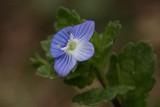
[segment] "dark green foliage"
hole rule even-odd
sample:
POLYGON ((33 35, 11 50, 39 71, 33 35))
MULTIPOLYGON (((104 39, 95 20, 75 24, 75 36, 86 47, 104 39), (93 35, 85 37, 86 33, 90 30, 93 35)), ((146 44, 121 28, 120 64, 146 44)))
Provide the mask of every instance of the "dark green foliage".
POLYGON ((109 80, 110 84, 115 86, 118 85, 130 85, 135 87, 135 90, 129 93, 124 97, 121 99, 123 107, 145 107, 146 105, 146 101, 145 101, 149 91, 150 91, 153 86, 155 82, 155 79, 153 75, 155 70, 156 63, 156 59, 151 47, 148 43, 144 42, 140 42, 138 43, 130 43, 126 45, 118 56, 114 55, 111 57, 110 68, 107 76, 109 80))
POLYGON ((92 83, 94 79, 94 77, 92 73, 90 73, 86 76, 78 76, 74 78, 68 79, 66 78, 64 81, 66 84, 74 86, 80 88, 84 88, 84 87, 89 85, 92 84, 92 83))
POLYGON ((53 59, 50 53, 50 49, 51 39, 46 39, 48 40, 41 41, 41 46, 42 48, 45 52, 47 58, 52 59, 53 59))
POLYGON ((128 86, 120 86, 116 87, 110 87, 106 89, 98 88, 92 89, 83 93, 81 93, 77 95, 73 98, 73 102, 76 102, 83 105, 87 105, 91 106, 106 102, 107 102, 115 98, 118 94, 123 95, 127 93, 129 91, 134 89, 134 87, 128 86))
POLYGON ((121 28, 121 23, 120 25, 119 21, 110 21, 107 25, 105 30, 104 33, 103 33, 99 35, 95 32, 92 39, 91 40, 91 41, 93 44, 95 48, 95 55, 93 59, 94 61, 92 62, 96 63, 100 63, 97 66, 99 70, 103 70, 104 66, 105 66, 108 54, 114 44, 116 39, 117 39, 118 34, 121 28), (95 61, 97 62, 94 62, 95 61))
POLYGON ((79 88, 83 88, 88 85, 89 85, 93 82, 94 78, 94 71, 93 71, 90 63, 88 61, 88 63, 86 62, 82 62, 77 65, 77 69, 73 72, 70 73, 64 80, 65 83, 71 85, 75 86, 79 88))
POLYGON ((53 67, 45 65, 43 65, 39 67, 38 68, 36 72, 36 75, 46 78, 50 79, 54 79, 58 78, 58 75, 54 72, 53 67))
POLYGON ((53 59, 50 53, 50 49, 51 39, 52 36, 46 40, 40 42, 41 44, 41 46, 43 50, 44 51, 47 58, 52 59, 53 59))
POLYGON ((49 63, 49 61, 41 57, 37 54, 35 54, 35 56, 30 59, 34 68, 36 68, 36 75, 40 76, 45 78, 52 79, 58 78, 58 76, 56 72, 54 71, 53 66, 53 62, 51 63, 49 63))
POLYGON ((77 11, 71 10, 70 10, 66 8, 61 7, 58 12, 57 15, 55 25, 55 31, 58 31, 63 28, 67 26, 72 26, 80 23, 83 21, 79 18, 81 17, 75 12, 77 11))
POLYGON ((118 36, 118 34, 121 28, 121 23, 120 25, 119 21, 110 21, 107 25, 107 26, 103 34, 104 35, 100 37, 101 41, 100 46, 101 44, 100 49, 100 51, 103 51, 101 52, 103 56, 106 56, 110 50, 111 48, 114 44, 118 36))

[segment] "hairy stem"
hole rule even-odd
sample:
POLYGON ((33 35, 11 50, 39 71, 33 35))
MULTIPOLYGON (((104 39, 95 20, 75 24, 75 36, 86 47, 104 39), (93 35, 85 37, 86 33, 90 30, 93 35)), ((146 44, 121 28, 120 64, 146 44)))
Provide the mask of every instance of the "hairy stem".
MULTIPOLYGON (((98 77, 98 79, 104 88, 107 88, 108 84, 108 81, 107 81, 105 73, 102 71, 95 70, 98 71, 96 73, 98 77)), ((118 99, 116 98, 115 97, 112 101, 112 103, 114 106, 115 107, 122 107, 118 99)))
POLYGON ((98 79, 104 88, 106 88, 108 84, 107 80, 104 73, 100 71, 96 70, 97 72, 96 73, 98 77, 98 79))

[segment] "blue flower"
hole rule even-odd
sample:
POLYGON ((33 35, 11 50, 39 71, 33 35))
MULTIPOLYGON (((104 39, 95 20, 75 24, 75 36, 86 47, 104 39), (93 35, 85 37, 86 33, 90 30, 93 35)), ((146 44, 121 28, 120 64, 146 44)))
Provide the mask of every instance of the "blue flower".
POLYGON ((82 23, 72 27, 71 26, 64 28, 58 32, 56 33, 51 42, 50 51, 52 56, 56 58, 55 59, 54 68, 57 73, 60 77, 64 77, 68 75, 71 70, 73 69, 77 62, 78 61, 84 61, 90 58, 94 55, 94 48, 92 44, 89 41, 92 36, 94 32, 95 23, 92 21, 86 21, 82 23))

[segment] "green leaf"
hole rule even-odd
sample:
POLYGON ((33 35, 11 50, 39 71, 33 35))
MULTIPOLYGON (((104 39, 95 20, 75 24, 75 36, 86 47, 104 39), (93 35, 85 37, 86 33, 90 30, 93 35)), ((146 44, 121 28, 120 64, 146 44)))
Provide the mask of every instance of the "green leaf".
POLYGON ((30 60, 33 67, 37 69, 39 67, 43 65, 48 64, 47 61, 48 60, 46 60, 39 55, 40 54, 35 53, 34 56, 31 57, 30 60))
POLYGON ((58 31, 63 28, 67 26, 72 26, 80 23, 83 21, 79 18, 81 17, 75 12, 77 11, 66 9, 68 8, 61 7, 58 12, 57 14, 55 26, 54 25, 55 31, 58 31))
POLYGON ((46 78, 50 79, 54 79, 59 78, 56 72, 54 72, 52 67, 45 65, 43 65, 39 67, 36 72, 36 75, 46 78))
POLYGON ((127 93, 129 92, 127 91, 132 91, 136 88, 133 86, 117 86, 119 87, 116 86, 110 89, 116 89, 118 94, 125 95, 127 93))
POLYGON ((34 56, 30 58, 31 65, 35 68, 37 69, 37 68, 43 64, 43 63, 34 56))
POLYGON ((107 77, 110 83, 110 85, 116 86, 117 85, 130 85, 135 87, 135 90, 127 94, 126 97, 122 98, 121 100, 123 107, 129 107, 127 106, 134 107, 145 107, 146 105, 146 98, 148 94, 148 93, 152 88, 155 82, 155 78, 154 75, 156 64, 156 60, 155 56, 151 47, 148 43, 144 42, 141 42, 137 43, 130 43, 126 45, 118 56, 114 55, 113 55, 111 59, 109 73, 108 71, 107 77))
POLYGON ((91 84, 92 84, 94 78, 92 74, 90 75, 86 76, 88 77, 79 76, 75 78, 69 79, 65 79, 64 82, 65 83, 69 85, 71 85, 81 89, 82 88, 83 88, 91 84))
POLYGON ((108 87, 107 89, 103 89, 99 88, 92 89, 83 93, 77 95, 73 97, 73 102, 80 103, 78 104, 92 106, 105 102, 107 102, 113 99, 119 94, 123 95, 129 91, 134 89, 134 87, 130 86, 119 86, 117 87, 108 87))
POLYGON ((91 41, 93 44, 95 48, 95 55, 92 61, 93 64, 94 62, 94 65, 97 65, 99 70, 102 70, 106 64, 106 59, 108 55, 108 54, 110 51, 115 42, 116 38, 117 40, 118 34, 121 28, 121 23, 120 25, 119 21, 110 21, 107 25, 105 30, 104 33, 99 35, 95 32, 92 39, 91 40, 91 41))
POLYGON ((46 52, 49 53, 50 52, 50 48, 51 40, 50 39, 48 40, 44 40, 40 42, 41 44, 42 49, 46 52))
POLYGON ((101 38, 101 50, 99 51, 102 51, 103 55, 108 53, 109 52, 111 48, 114 44, 118 36, 119 32, 121 28, 121 23, 120 25, 119 21, 110 21, 107 25, 107 26, 104 32, 102 37, 101 38))
POLYGON ((119 81, 121 80, 118 80, 122 78, 119 76, 119 74, 120 70, 119 72, 118 60, 117 55, 114 53, 113 53, 110 58, 110 63, 109 72, 107 72, 107 79, 109 80, 109 84, 112 86, 116 86, 120 84, 119 81))
POLYGON ((52 36, 49 36, 47 39, 40 42, 42 48, 45 53, 46 57, 50 59, 54 59, 53 58, 51 55, 50 51, 50 47, 52 36))
POLYGON ((58 78, 58 76, 56 72, 54 70, 52 64, 53 66, 53 62, 49 62, 49 61, 43 58, 38 54, 35 54, 34 57, 30 58, 32 64, 35 69, 36 67, 36 75, 46 78, 50 79, 54 79, 58 78))
POLYGON ((89 85, 92 84, 92 83, 94 79, 94 74, 92 73, 94 73, 91 67, 91 65, 88 61, 86 62, 82 62, 78 64, 75 71, 73 72, 74 71, 70 72, 70 74, 64 79, 64 83, 66 83, 66 84, 74 86, 80 88, 84 88, 84 87, 89 85))

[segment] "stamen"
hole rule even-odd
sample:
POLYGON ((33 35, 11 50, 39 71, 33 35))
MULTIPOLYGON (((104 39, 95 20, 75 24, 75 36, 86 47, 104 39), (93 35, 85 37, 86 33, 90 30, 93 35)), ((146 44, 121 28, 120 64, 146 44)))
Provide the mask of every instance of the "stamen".
POLYGON ((58 44, 57 46, 60 50, 61 49, 61 45, 58 44))
POLYGON ((72 33, 70 33, 70 40, 73 40, 74 38, 72 33))

